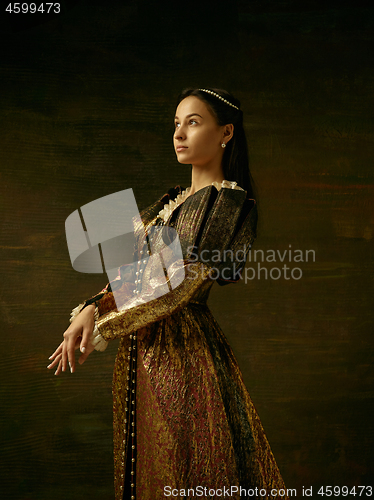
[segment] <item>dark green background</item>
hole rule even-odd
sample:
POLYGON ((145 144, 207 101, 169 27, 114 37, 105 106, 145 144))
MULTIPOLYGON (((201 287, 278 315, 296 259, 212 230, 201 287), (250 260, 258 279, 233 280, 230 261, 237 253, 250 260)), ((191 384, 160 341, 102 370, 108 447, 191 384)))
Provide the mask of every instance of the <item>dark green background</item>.
MULTIPOLYGON (((320 485, 373 485, 373 300, 373 141, 374 77, 372 52, 374 9, 352 2, 281 1, 195 2, 166 4, 148 1, 86 2, 63 2, 64 12, 49 19, 1 15, 0 106, 0 216, 1 406, 1 498, 23 500, 104 500, 113 498, 111 376, 116 346, 113 342, 105 353, 94 353, 75 374, 56 377, 45 368, 68 323, 71 309, 107 284, 106 275, 84 275, 72 270, 66 243, 64 223, 69 214, 85 203, 123 189, 133 188, 140 210, 177 184, 190 185, 190 166, 177 164, 172 145, 174 102, 180 90, 187 86, 226 88, 242 100, 253 174, 258 188, 259 217, 258 237, 254 249, 315 249, 316 261, 287 264, 302 269, 301 280, 257 279, 211 290, 210 306, 237 355, 247 387, 258 411, 287 486, 298 489, 313 486, 313 499, 320 485)), ((269 269, 285 265, 279 262, 263 264, 269 269)))

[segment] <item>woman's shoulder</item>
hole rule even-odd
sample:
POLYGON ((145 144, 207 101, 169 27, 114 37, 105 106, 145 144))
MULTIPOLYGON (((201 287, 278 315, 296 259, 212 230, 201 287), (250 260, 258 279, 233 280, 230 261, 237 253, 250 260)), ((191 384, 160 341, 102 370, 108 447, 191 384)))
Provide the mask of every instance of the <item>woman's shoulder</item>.
MULTIPOLYGON (((182 204, 179 218, 189 220, 193 217, 193 226, 200 226, 199 221, 204 227, 204 231, 214 228, 218 231, 227 230, 236 226, 241 226, 243 221, 251 214, 251 220, 257 219, 257 213, 256 200, 247 196, 247 192, 234 182, 230 181, 223 181, 219 183, 215 182, 197 191, 192 195, 187 197, 182 204)), ((179 193, 180 186, 176 186, 175 188, 179 193)))
POLYGON ((222 184, 213 183, 213 188, 211 194, 212 202, 211 200, 210 217, 215 218, 225 219, 227 223, 233 222, 234 220, 245 219, 251 211, 257 211, 256 200, 247 196, 247 192, 234 182, 227 181, 223 181, 222 184))
POLYGON ((236 189, 231 186, 219 186, 209 185, 187 198, 181 207, 178 219, 182 240, 191 245, 198 247, 202 250, 215 248, 221 250, 227 248, 239 232, 247 232, 251 234, 255 234, 257 219, 255 212, 256 201, 247 197, 246 191, 242 189, 236 189))

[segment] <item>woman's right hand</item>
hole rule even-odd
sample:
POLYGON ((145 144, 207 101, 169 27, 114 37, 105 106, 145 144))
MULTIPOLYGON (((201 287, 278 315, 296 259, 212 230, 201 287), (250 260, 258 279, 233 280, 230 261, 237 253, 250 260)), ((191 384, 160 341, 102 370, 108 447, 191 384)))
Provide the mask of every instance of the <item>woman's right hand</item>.
POLYGON ((63 335, 64 339, 53 354, 49 358, 53 362, 46 368, 50 369, 57 365, 57 369, 54 375, 59 375, 61 372, 66 370, 68 363, 72 374, 75 370, 75 350, 79 349, 82 353, 79 359, 79 363, 83 364, 88 357, 90 353, 94 350, 94 346, 90 340, 94 329, 95 321, 94 319, 95 305, 88 305, 80 312, 63 335))

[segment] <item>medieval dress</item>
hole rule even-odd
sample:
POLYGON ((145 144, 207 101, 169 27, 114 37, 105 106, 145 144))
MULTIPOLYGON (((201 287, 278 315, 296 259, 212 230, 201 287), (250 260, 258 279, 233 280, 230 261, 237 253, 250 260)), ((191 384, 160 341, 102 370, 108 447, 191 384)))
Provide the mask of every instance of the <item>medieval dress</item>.
POLYGON ((87 304, 95 304, 95 328, 93 336, 97 350, 103 350, 109 340, 119 338, 120 342, 114 368, 113 393, 115 499, 157 500, 168 498, 249 498, 287 498, 281 490, 285 487, 256 410, 244 384, 240 369, 226 338, 207 305, 210 289, 216 280, 221 286, 238 281, 245 264, 245 258, 256 236, 257 214, 256 201, 247 197, 247 193, 233 181, 213 182, 191 195, 179 186, 172 188, 155 203, 140 213, 141 219, 133 226, 136 239, 134 263, 121 266, 117 276, 98 294, 85 301, 72 311, 71 322, 87 304), (183 259, 172 262, 164 251, 164 273, 158 277, 150 254, 160 255, 161 248, 168 248, 170 227, 178 234, 183 259), (117 308, 119 296, 125 306, 117 308))

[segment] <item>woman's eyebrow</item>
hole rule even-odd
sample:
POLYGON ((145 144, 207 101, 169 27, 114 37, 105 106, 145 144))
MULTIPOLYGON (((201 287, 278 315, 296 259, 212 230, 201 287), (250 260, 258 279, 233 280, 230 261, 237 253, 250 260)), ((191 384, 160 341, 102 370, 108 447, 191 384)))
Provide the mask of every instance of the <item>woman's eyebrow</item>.
MULTIPOLYGON (((202 118, 203 118, 202 116, 197 113, 192 113, 188 115, 187 114, 186 118, 189 118, 193 116, 198 116, 202 118)), ((178 119, 178 118, 176 115, 174 119, 178 119)))

